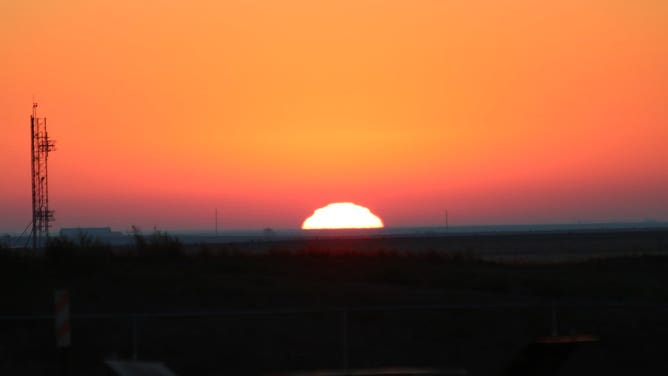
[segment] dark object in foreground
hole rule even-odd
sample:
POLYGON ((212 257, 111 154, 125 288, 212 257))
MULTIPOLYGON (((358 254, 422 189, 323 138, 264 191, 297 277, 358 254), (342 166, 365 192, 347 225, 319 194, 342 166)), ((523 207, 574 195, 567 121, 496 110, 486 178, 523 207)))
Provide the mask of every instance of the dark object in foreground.
POLYGON ((125 376, 178 376, 162 363, 156 362, 132 361, 122 361, 108 360, 104 363, 112 370, 112 375, 125 376))
POLYGON ((550 336, 540 337, 530 344, 515 357, 511 364, 502 375, 522 376, 523 375, 542 376, 555 375, 575 350, 583 344, 592 343, 598 341, 597 337, 590 335, 572 335, 570 336, 550 336))
POLYGON ((463 376, 468 375, 468 371, 461 369, 453 369, 449 370, 426 368, 401 368, 398 367, 394 368, 355 369, 347 370, 327 370, 303 372, 285 373, 277 374, 273 376, 371 376, 375 375, 392 376, 401 376, 424 375, 435 376, 439 375, 443 376, 447 375, 458 376, 463 376))

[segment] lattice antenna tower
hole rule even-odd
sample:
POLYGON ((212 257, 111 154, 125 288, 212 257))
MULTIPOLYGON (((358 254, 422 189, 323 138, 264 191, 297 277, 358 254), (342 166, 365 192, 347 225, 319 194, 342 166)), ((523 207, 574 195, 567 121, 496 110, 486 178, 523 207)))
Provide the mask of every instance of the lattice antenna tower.
POLYGON ((47 128, 46 118, 37 118, 37 102, 33 101, 31 119, 30 118, 31 136, 32 208, 32 230, 33 250, 43 246, 49 235, 50 224, 54 219, 54 212, 49 209, 48 186, 48 156, 50 151, 55 151, 55 142, 49 139, 47 128))

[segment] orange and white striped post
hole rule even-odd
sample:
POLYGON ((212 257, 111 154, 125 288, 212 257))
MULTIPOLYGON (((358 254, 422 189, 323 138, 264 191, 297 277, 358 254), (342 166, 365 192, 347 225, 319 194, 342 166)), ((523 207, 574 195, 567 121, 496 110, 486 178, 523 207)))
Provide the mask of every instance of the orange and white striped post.
POLYGON ((68 290, 56 290, 55 295, 55 321, 56 343, 57 347, 62 348, 68 348, 71 344, 70 308, 70 299, 68 290))

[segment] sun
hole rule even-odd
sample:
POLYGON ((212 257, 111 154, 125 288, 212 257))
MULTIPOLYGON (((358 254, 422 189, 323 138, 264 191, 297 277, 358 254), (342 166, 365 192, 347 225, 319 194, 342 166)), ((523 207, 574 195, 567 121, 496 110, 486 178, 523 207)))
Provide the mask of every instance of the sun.
POLYGON ((349 229, 374 228, 380 228, 384 227, 382 220, 371 212, 368 208, 349 202, 342 202, 338 203, 332 203, 324 207, 315 210, 313 214, 304 221, 302 225, 302 229, 349 229))

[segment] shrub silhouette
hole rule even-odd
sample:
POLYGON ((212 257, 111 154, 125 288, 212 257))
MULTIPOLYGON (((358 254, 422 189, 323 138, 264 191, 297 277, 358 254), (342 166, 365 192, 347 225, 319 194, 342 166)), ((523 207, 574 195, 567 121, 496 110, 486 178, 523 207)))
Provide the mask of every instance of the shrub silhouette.
POLYGON ((52 237, 48 238, 45 250, 45 258, 47 263, 62 267, 66 266, 73 269, 80 267, 83 269, 92 267, 96 268, 107 264, 111 255, 111 247, 98 238, 83 232, 75 239, 64 236, 52 237))
POLYGON ((171 235, 166 232, 155 229, 151 235, 145 236, 137 226, 132 226, 131 233, 135 241, 135 245, 138 255, 142 257, 159 258, 171 258, 183 256, 183 245, 178 237, 171 235))

